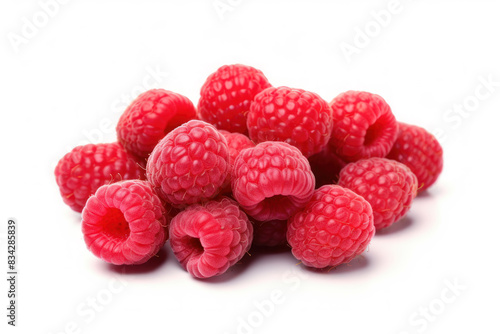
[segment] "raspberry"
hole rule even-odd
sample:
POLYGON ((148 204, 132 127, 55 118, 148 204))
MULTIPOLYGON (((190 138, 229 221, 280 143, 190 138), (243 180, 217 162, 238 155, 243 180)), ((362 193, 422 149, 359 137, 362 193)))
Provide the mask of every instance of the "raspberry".
POLYGON ((424 129, 420 127, 399 122, 399 135, 390 152, 386 157, 398 161, 408 166, 417 177, 419 185, 419 191, 423 191, 435 183, 443 168, 443 151, 441 146, 435 137, 424 129))
POLYGON ((233 196, 246 212, 256 220, 265 221, 276 219, 281 220, 287 219, 297 210, 304 206, 310 199, 314 190, 315 179, 307 160, 298 149, 286 143, 280 142, 263 142, 254 147, 243 150, 236 159, 232 172, 232 186, 233 196))
POLYGON ((247 122, 250 138, 257 143, 265 141, 283 141, 297 147, 307 157, 322 150, 329 140, 333 125, 332 120, 332 111, 327 102, 316 94, 299 89, 284 87, 275 88, 271 87, 256 95, 249 112, 247 122))
POLYGON ((369 203, 364 199, 350 190, 336 185, 326 185, 316 190, 312 198, 306 206, 289 219, 288 223, 287 240, 292 249, 293 255, 304 264, 309 267, 322 268, 331 267, 350 262, 353 258, 362 253, 367 247, 374 234, 374 230, 372 210, 369 203))
POLYGON ((137 180, 129 180, 101 186, 94 195, 90 197, 82 213, 82 230, 85 242, 89 250, 96 256, 107 262, 117 265, 125 264, 130 265, 142 264, 156 254, 164 244, 168 236, 168 218, 160 200, 148 182, 137 180))
POLYGON ((254 231, 253 236, 253 245, 257 246, 270 247, 274 247, 284 245, 286 244, 287 220, 272 220, 266 222, 254 221, 253 224, 254 231))
POLYGON ((396 161, 390 160, 383 158, 370 158, 351 163, 341 170, 339 181, 339 185, 350 189, 356 193, 364 197, 370 204, 373 210, 375 228, 379 229, 387 227, 391 225, 405 215, 410 208, 412 201, 416 195, 417 191, 417 178, 407 166, 396 161))
POLYGON ((262 72, 252 67, 239 64, 227 65, 221 67, 207 78, 201 89, 201 96, 198 105, 198 114, 201 119, 215 125, 217 129, 226 130, 232 132, 247 133, 247 125, 246 120, 250 105, 255 95, 264 89, 271 86, 262 72))
POLYGON ((381 96, 366 92, 352 91, 348 91, 336 97, 330 104, 333 111, 334 126, 329 144, 340 158, 349 161, 354 161, 366 158, 375 157, 383 157, 389 152, 397 137, 397 122, 389 106, 381 96))
MULTIPOLYGON (((240 133, 233 133, 223 130, 218 130, 226 139, 228 146, 229 159, 230 171, 231 171, 234 165, 234 162, 240 151, 246 148, 254 147, 255 145, 248 137, 240 133)), ((231 192, 231 173, 229 172, 223 187, 222 193, 226 193, 231 192)))
POLYGON ((246 148, 254 147, 255 145, 248 137, 240 133, 233 133, 223 130, 218 131, 225 137, 228 145, 229 159, 230 165, 233 165, 236 158, 240 152, 242 150, 246 148))
POLYGON ((322 151, 308 158, 312 170, 315 176, 316 182, 316 188, 320 187, 327 184, 336 184, 338 180, 339 174, 341 170, 347 163, 338 157, 328 145, 322 151))
POLYGON ((100 186, 118 181, 125 180, 144 178, 144 174, 141 166, 116 142, 114 143, 96 144, 89 144, 76 147, 59 160, 54 172, 59 189, 64 202, 71 207, 74 211, 81 212, 87 200, 100 186))
POLYGON ((252 241, 253 228, 244 212, 240 210, 236 202, 226 197, 216 201, 209 201, 202 205, 196 203, 180 213, 172 220, 170 228, 170 243, 174 254, 182 266, 193 276, 199 278, 207 278, 222 274, 242 258, 249 249, 252 241))
POLYGON ((178 127, 165 136, 154 149, 148 160, 146 169, 147 177, 161 198, 168 202, 180 207, 215 197, 219 192, 229 171, 227 140, 211 125, 202 121, 192 120, 178 127))
POLYGON ((118 140, 124 147, 129 152, 141 158, 147 158, 157 144, 165 135, 178 126, 192 119, 196 118, 196 112, 193 103, 185 96, 169 91, 162 89, 152 89, 141 94, 130 104, 120 118, 116 128, 117 132, 118 140))

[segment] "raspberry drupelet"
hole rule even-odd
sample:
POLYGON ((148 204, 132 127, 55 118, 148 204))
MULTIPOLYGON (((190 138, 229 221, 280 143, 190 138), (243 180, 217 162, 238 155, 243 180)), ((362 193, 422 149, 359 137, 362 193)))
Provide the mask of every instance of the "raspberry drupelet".
POLYGON ((371 206, 365 199, 348 189, 335 185, 326 185, 316 190, 312 198, 305 207, 293 215, 288 222, 287 240, 292 249, 293 255, 305 265, 310 267, 319 268, 334 267, 343 263, 347 263, 360 254, 366 249, 374 234, 373 216, 371 206))
POLYGON ((406 214, 410 208, 413 200, 417 193, 417 178, 408 167, 401 163, 383 158, 370 158, 351 163, 344 167, 340 173, 339 181, 339 185, 350 189, 364 198, 369 202, 373 209, 374 223, 376 229, 386 228, 396 222, 406 214))
POLYGON ((201 119, 214 125, 217 129, 247 134, 247 115, 250 109, 250 105, 256 94, 271 86, 267 79, 261 71, 252 67, 240 64, 234 64, 221 66, 217 71, 211 74, 201 88, 200 99, 198 105, 198 114, 201 119))
POLYGON ((178 127, 165 136, 156 146, 148 160, 146 170, 147 178, 162 199, 177 207, 182 207, 213 198, 218 195, 229 172, 229 159, 227 141, 211 124, 197 120, 192 120, 178 127))
POLYGON ((96 256, 107 262, 117 265, 135 265, 144 263, 157 253, 164 244, 168 237, 168 225, 169 219, 161 202, 147 181, 129 180, 101 186, 95 194, 89 198, 82 213, 82 230, 85 242, 89 250, 96 256))
POLYGON ((356 91, 348 91, 336 97, 330 104, 333 111, 333 130, 329 144, 340 158, 346 161, 355 161, 366 158, 375 157, 384 157, 390 150, 396 139, 398 128, 397 122, 389 106, 383 98, 378 95, 366 92, 356 91))
POLYGON ((332 111, 328 103, 315 93, 299 89, 284 87, 269 87, 257 95, 251 105, 247 121, 250 138, 257 143, 267 141, 283 141, 296 147, 307 157, 319 152, 326 146, 330 138, 333 126, 332 117, 332 111))
POLYGON ((145 179, 144 170, 135 159, 126 152, 120 144, 115 143, 93 144, 89 144, 76 147, 59 160, 54 172, 59 189, 64 202, 74 211, 81 212, 88 198, 102 185, 124 180, 137 179, 145 179))
POLYGON ((239 261, 250 248, 252 241, 253 228, 247 217, 235 201, 223 196, 221 199, 207 202, 203 204, 195 204, 178 214, 172 221, 170 227, 170 244, 175 255, 180 263, 194 278, 208 278, 222 274, 239 261))
POLYGON ((417 177, 419 185, 419 192, 423 191, 435 183, 443 168, 443 149, 435 137, 425 129, 417 126, 399 122, 399 133, 397 139, 387 157, 388 159, 392 159, 400 162, 408 166, 417 177))
POLYGON ((120 118, 116 128, 118 140, 128 152, 133 154, 138 157, 147 159, 149 155, 157 144, 165 135, 178 126, 188 121, 196 118, 196 111, 192 102, 185 96, 169 91, 162 89, 152 89, 139 95, 127 108, 120 118))
MULTIPOLYGON (((236 158, 242 150, 248 148, 256 146, 248 137, 240 133, 234 133, 223 130, 218 130, 226 139, 228 145, 228 149, 230 170, 231 171, 234 165, 236 158)), ((223 189, 221 193, 231 193, 231 172, 229 172, 224 185, 223 189)))
POLYGON ((275 220, 286 220, 297 210, 304 206, 309 200, 314 190, 315 180, 308 161, 297 148, 283 142, 263 142, 254 147, 243 150, 236 159, 232 173, 232 188, 233 196, 247 213, 253 218, 260 221, 275 220))

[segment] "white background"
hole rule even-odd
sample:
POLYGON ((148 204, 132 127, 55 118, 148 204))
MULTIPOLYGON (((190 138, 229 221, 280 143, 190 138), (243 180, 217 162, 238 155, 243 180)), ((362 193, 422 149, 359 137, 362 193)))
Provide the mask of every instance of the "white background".
MULTIPOLYGON (((43 2, 6 0, 0 4, 1 48, 0 76, 1 214, 1 269, 6 272, 5 224, 13 216, 19 224, 19 270, 18 327, 8 332, 31 333, 294 333, 434 333, 499 332, 498 244, 500 228, 498 214, 498 134, 500 103, 500 2, 488 1, 400 1, 395 10, 389 1, 304 1, 220 0, 223 13, 214 8, 214 1, 72 1, 50 8, 51 16, 43 15, 43 2), (243 63, 262 69, 273 85, 283 85, 315 91, 328 101, 341 92, 352 88, 382 94, 399 120, 417 124, 438 133, 445 152, 445 167, 440 180, 423 196, 417 197, 407 218, 387 231, 375 236, 367 252, 350 264, 322 274, 305 269, 290 253, 254 254, 225 275, 209 281, 194 280, 181 268, 167 247, 160 258, 141 268, 115 268, 102 262, 86 250, 80 230, 80 215, 70 210, 60 198, 52 171, 58 160, 75 145, 91 141, 114 141, 114 124, 130 99, 153 85, 182 93, 197 103, 200 88, 207 76, 222 64, 243 63), (382 24, 376 22, 374 14, 389 9, 394 12, 382 24), (354 53, 347 57, 340 48, 349 45, 354 53), (371 36, 364 40, 359 31, 367 29, 371 36), (271 299, 277 295, 281 297, 270 306, 271 299), (266 304, 267 310, 260 310, 258 304, 266 304), (451 291, 449 285, 460 285, 451 291)), ((0 290, 2 334, 6 326, 7 281, 1 278, 0 290)))

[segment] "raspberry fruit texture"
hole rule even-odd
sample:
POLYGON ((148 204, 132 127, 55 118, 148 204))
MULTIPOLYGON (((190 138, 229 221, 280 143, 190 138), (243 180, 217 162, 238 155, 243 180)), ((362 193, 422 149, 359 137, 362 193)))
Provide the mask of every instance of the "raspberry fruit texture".
POLYGON ((226 139, 228 145, 229 159, 230 165, 233 165, 236 158, 240 152, 242 150, 246 148, 254 147, 255 145, 248 137, 240 133, 233 133, 223 130, 218 130, 226 139))
POLYGON ((339 185, 350 189, 365 198, 370 204, 373 210, 375 228, 379 229, 387 227, 391 225, 405 215, 410 208, 413 200, 417 193, 418 182, 416 177, 407 166, 399 162, 382 158, 370 158, 351 163, 341 170, 339 181, 339 185))
POLYGON ((316 182, 316 188, 320 187, 327 184, 337 184, 339 176, 341 170, 347 163, 338 157, 328 145, 322 151, 308 158, 312 170, 315 176, 316 182))
POLYGON ((336 97, 330 104, 333 111, 334 126, 329 144, 340 158, 350 162, 366 158, 375 157, 384 157, 390 150, 396 139, 398 130, 397 122, 389 106, 383 98, 378 95, 366 92, 354 91, 347 91, 336 97))
POLYGON ((181 207, 213 198, 218 194, 229 172, 228 149, 226 139, 211 125, 205 122, 197 120, 192 120, 178 127, 165 136, 158 144, 151 154, 146 167, 147 178, 161 198, 177 207, 181 207))
POLYGON ((102 185, 124 180, 137 179, 144 178, 144 172, 142 168, 134 158, 128 154, 118 143, 114 143, 96 144, 89 144, 76 147, 59 160, 54 172, 59 189, 64 202, 75 211, 81 212, 88 198, 102 185))
POLYGON ((215 72, 211 74, 203 85, 200 92, 201 96, 198 105, 198 114, 201 119, 214 125, 221 130, 226 130, 230 132, 248 133, 246 120, 250 105, 255 95, 264 89, 271 86, 267 79, 261 71, 252 67, 239 64, 225 65, 221 67, 215 72))
POLYGON ((375 232, 371 206, 366 200, 352 191, 336 185, 326 185, 316 190, 312 198, 306 206, 290 218, 288 222, 287 240, 292 249, 293 255, 305 265, 311 267, 320 268, 333 267, 343 263, 347 263, 366 249, 375 232))
POLYGON ((135 265, 144 263, 156 254, 164 244, 168 236, 168 218, 159 198, 147 181, 129 180, 101 186, 95 194, 89 198, 82 213, 82 230, 85 242, 89 250, 96 256, 107 262, 117 265, 135 265))
POLYGON ((315 179, 307 160, 296 147, 283 142, 263 142, 254 147, 243 150, 236 159, 232 172, 232 190, 234 198, 249 215, 258 221, 279 220, 286 220, 297 210, 304 206, 310 199, 314 191, 315 179))
POLYGON ((272 247, 281 246, 286 244, 287 220, 273 220, 265 222, 255 221, 253 223, 254 232, 253 235, 253 246, 272 247))
MULTIPOLYGON (((255 145, 248 137, 240 133, 233 133, 223 130, 218 130, 226 139, 228 145, 228 149, 230 170, 231 171, 234 165, 234 162, 240 151, 246 148, 254 147, 255 145)), ((231 192, 231 172, 229 172, 223 187, 222 193, 227 193, 231 192)))
POLYGON ((141 94, 130 104, 120 118, 116 128, 118 140, 124 147, 129 152, 138 157, 147 158, 157 144, 165 135, 178 126, 192 119, 196 119, 196 111, 192 102, 185 96, 169 91, 162 89, 152 89, 141 94))
POLYGON ((399 122, 399 133, 397 139, 387 157, 388 159, 392 159, 400 162, 408 166, 417 177, 419 185, 419 192, 428 188, 435 183, 443 168, 443 149, 435 137, 431 133, 420 127, 399 122))
POLYGON ((328 144, 332 130, 332 111, 327 102, 314 93, 302 90, 285 87, 271 87, 257 94, 250 107, 247 122, 250 138, 257 143, 267 141, 283 141, 297 147, 307 157, 319 152, 328 144))
POLYGON ((247 217, 235 201, 223 196, 220 200, 207 202, 203 204, 195 204, 178 214, 172 221, 170 227, 170 244, 174 254, 182 266, 193 276, 197 278, 208 278, 222 274, 239 261, 251 247, 253 228, 247 217))

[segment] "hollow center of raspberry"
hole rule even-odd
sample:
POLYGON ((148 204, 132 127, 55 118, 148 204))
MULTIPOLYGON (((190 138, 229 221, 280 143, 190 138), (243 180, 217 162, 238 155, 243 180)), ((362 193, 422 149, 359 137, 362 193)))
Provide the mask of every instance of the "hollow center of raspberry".
POLYGON ((272 212, 278 215, 282 214, 285 218, 280 217, 274 218, 279 219, 287 219, 288 215, 287 213, 290 208, 294 206, 292 201, 289 196, 280 195, 276 195, 265 199, 260 203, 263 207, 263 211, 272 212))
POLYGON ((369 146, 371 145, 383 134, 384 130, 384 125, 382 121, 378 120, 368 128, 366 132, 364 140, 364 144, 365 146, 369 146))
POLYGON ((121 240, 126 240, 130 234, 130 230, 129 225, 125 218, 123 214, 120 210, 115 208, 111 208, 102 218, 103 233, 110 238, 121 240))
POLYGON ((287 196, 281 195, 276 195, 265 199, 266 204, 270 206, 279 206, 288 202, 289 202, 289 200, 287 196))
POLYGON ((191 237, 187 236, 189 237, 185 237, 184 240, 183 240, 187 248, 192 250, 192 254, 195 255, 200 254, 204 252, 204 249, 201 243, 199 238, 191 237))

